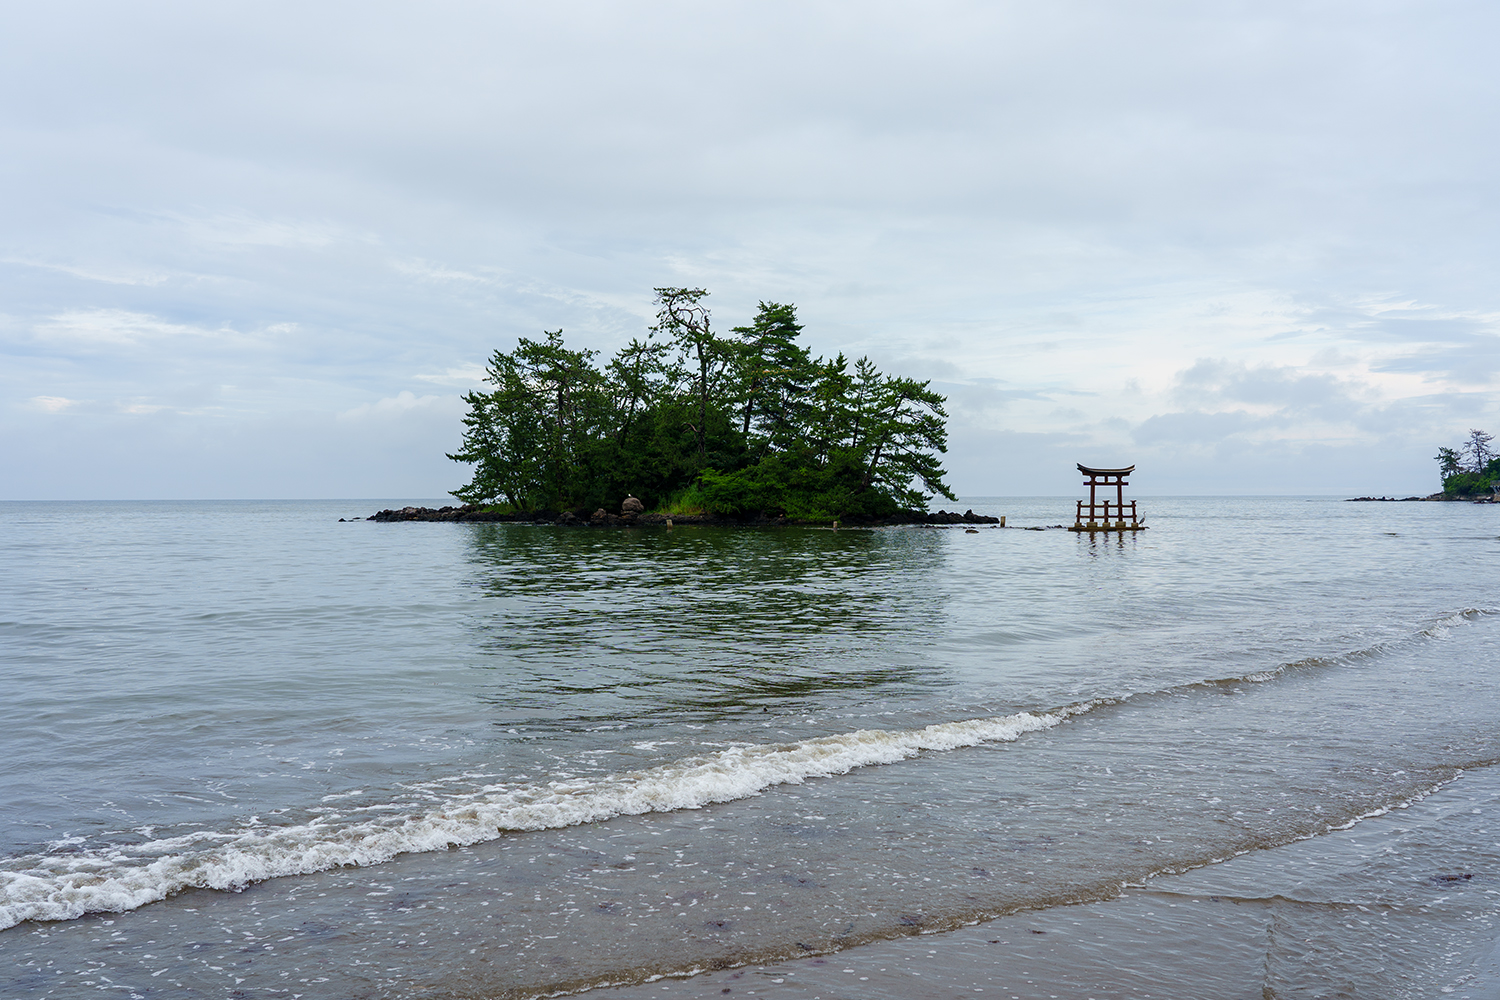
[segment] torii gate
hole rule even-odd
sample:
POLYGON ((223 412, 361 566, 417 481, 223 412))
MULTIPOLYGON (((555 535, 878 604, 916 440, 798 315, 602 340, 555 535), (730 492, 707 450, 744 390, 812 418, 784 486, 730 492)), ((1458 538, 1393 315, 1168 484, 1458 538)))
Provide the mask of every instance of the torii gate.
POLYGON ((1127 504, 1123 499, 1123 487, 1128 484, 1126 477, 1134 471, 1135 466, 1117 469, 1095 469, 1078 464, 1077 468, 1087 479, 1085 484, 1090 488, 1089 502, 1078 500, 1076 522, 1069 530, 1077 532, 1122 531, 1137 531, 1146 528, 1139 522, 1134 499, 1127 504), (1098 501, 1096 491, 1099 486, 1115 486, 1117 494, 1113 502, 1106 495, 1102 502, 1098 501))

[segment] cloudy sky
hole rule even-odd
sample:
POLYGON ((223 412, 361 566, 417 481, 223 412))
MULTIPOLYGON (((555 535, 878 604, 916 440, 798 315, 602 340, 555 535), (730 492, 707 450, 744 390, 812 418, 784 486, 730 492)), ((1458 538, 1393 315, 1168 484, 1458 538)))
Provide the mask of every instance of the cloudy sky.
POLYGON ((438 498, 468 477, 442 454, 458 445, 462 402, 493 350, 559 326, 574 345, 612 351, 651 323, 653 285, 705 286, 721 329, 746 321, 760 299, 796 303, 815 352, 870 356, 887 371, 928 379, 950 398, 950 480, 961 495, 1075 493, 1075 464, 1138 464, 1140 493, 1427 493, 1437 488, 1435 450, 1478 426, 1500 431, 1500 268, 1495 56, 1500 7, 1478 3, 775 2, 109 3, 0 4, 0 499, 289 497, 438 498))

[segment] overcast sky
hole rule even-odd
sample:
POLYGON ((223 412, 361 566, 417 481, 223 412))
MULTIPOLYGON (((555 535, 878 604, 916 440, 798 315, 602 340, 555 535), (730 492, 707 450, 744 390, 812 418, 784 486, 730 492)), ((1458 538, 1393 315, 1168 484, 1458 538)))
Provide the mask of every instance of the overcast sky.
POLYGON ((275 3, 48 2, 0 2, 0 498, 440 497, 469 478, 444 452, 458 446, 463 403, 492 351, 561 326, 572 345, 610 352, 651 324, 653 285, 705 286, 720 329, 746 322, 759 300, 796 303, 815 352, 868 355, 889 372, 928 379, 950 398, 950 482, 961 495, 1076 493, 1076 464, 1137 464, 1139 493, 1426 493, 1437 489, 1436 447, 1459 444, 1471 426, 1500 431, 1500 310, 1496 90, 1500 6, 1477 3, 870 3, 275 3))

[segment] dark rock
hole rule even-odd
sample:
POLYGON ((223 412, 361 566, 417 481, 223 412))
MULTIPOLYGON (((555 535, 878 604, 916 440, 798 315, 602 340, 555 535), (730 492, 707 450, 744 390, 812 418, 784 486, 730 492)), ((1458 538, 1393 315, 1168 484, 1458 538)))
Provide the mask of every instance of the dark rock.
POLYGON ((621 506, 621 515, 637 515, 644 512, 644 505, 640 500, 632 495, 626 497, 621 506))
MULTIPOLYGON (((940 510, 936 512, 906 511, 878 520, 872 523, 889 525, 904 524, 953 525, 960 524, 999 524, 999 518, 994 516, 979 515, 970 510, 962 514, 940 510)), ((860 523, 855 520, 849 523, 860 523)))
POLYGON ((532 519, 525 515, 504 514, 485 510, 476 505, 466 505, 462 507, 446 506, 438 509, 415 507, 408 507, 397 510, 383 510, 365 519, 381 522, 404 521, 475 522, 498 521, 520 521, 532 519))
POLYGON ((560 525, 576 525, 581 523, 581 519, 576 516, 572 511, 565 511, 557 518, 556 523, 560 525))

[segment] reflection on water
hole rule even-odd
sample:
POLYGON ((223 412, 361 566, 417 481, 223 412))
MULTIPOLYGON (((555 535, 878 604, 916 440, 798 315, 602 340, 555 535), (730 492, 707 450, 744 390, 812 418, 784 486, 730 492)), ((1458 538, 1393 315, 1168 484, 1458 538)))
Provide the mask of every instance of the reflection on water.
POLYGON ((942 632, 947 594, 939 581, 947 547, 933 531, 739 530, 695 527, 666 530, 599 531, 499 524, 479 526, 472 535, 470 585, 481 592, 472 625, 481 658, 475 665, 497 675, 477 692, 481 699, 504 710, 502 725, 584 723, 665 713, 674 719, 699 721, 776 707, 800 710, 818 707, 820 696, 831 692, 931 690, 939 664, 927 654, 942 632))
POLYGON ((1108 555, 1115 551, 1134 550, 1139 532, 1079 532, 1078 537, 1082 540, 1086 538, 1088 553, 1092 556, 1108 555))

